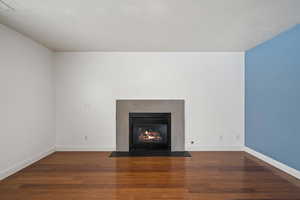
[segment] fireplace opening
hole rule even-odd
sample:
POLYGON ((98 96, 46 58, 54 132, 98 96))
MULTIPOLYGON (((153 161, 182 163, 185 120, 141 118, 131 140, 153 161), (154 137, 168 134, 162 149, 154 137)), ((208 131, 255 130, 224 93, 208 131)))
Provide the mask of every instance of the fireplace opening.
POLYGON ((130 152, 141 151, 171 151, 171 113, 129 113, 129 148, 130 152))

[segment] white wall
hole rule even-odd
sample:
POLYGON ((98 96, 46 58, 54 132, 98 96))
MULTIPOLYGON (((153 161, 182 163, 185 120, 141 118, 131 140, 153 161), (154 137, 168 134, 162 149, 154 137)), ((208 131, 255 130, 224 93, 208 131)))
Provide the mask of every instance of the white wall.
POLYGON ((54 99, 53 74, 52 61, 53 57, 52 52, 29 39, 11 30, 0 24, 0 179, 12 173, 44 155, 54 148, 55 144, 54 119, 54 99))
POLYGON ((233 149, 244 144, 244 53, 105 53, 80 52, 76 53, 55 53, 56 101, 56 121, 57 145, 59 149, 81 149, 110 150, 115 148, 115 99, 170 99, 178 98, 186 100, 186 141, 187 149, 200 150, 228 150, 233 149), (190 140, 196 141, 192 146, 190 140))

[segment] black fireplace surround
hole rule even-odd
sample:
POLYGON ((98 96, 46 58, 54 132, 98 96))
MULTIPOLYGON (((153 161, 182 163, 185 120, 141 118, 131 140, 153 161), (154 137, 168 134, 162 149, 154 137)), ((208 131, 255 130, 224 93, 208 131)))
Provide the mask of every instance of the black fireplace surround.
POLYGON ((152 152, 171 151, 171 113, 129 113, 129 152, 147 152, 151 153, 152 152))

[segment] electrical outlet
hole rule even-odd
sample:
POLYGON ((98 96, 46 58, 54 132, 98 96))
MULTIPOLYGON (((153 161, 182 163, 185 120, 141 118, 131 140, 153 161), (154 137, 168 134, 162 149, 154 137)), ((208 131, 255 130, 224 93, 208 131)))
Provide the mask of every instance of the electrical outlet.
POLYGON ((88 139, 88 136, 84 136, 85 141, 89 140, 88 139))
POLYGON ((223 135, 219 136, 219 140, 222 141, 223 140, 223 136, 221 136, 223 135))

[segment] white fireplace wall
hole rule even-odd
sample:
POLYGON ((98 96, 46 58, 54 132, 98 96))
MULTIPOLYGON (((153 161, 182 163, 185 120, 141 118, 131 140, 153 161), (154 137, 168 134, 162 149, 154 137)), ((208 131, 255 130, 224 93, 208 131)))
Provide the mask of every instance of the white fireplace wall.
POLYGON ((58 150, 116 150, 116 99, 185 99, 185 142, 186 150, 239 150, 244 144, 244 53, 236 52, 222 53, 218 52, 200 53, 193 52, 187 53, 173 52, 175 53, 133 52, 124 53, 110 52, 55 52, 56 102, 56 142, 58 150))

